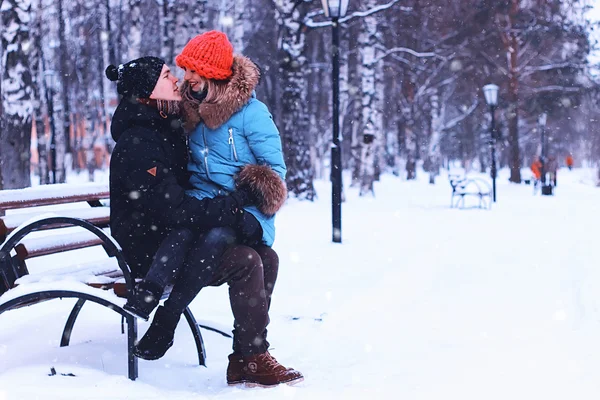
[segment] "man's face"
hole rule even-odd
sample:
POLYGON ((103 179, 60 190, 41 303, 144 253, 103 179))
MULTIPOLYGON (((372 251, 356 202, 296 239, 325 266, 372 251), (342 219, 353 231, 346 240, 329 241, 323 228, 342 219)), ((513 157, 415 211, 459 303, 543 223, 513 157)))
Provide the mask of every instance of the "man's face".
POLYGON ((171 74, 169 67, 165 64, 162 69, 160 76, 155 86, 153 91, 150 96, 151 99, 164 100, 172 100, 179 101, 182 99, 177 84, 178 78, 171 74))

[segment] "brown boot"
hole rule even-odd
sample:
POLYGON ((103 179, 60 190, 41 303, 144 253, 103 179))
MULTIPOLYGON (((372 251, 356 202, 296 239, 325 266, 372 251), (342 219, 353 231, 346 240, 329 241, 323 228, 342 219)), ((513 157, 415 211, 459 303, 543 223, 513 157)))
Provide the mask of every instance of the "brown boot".
POLYGON ((271 387, 283 383, 291 385, 303 381, 303 376, 300 372, 293 369, 284 367, 268 352, 249 356, 244 356, 236 354, 229 355, 229 364, 227 370, 227 381, 229 385, 233 385, 244 384, 250 387, 258 386, 265 387, 271 387))

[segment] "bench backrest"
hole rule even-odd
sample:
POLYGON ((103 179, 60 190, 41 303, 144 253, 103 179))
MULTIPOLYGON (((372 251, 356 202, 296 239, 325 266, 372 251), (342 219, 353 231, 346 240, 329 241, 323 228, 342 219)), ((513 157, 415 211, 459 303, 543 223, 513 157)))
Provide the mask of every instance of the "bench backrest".
MULTIPOLYGON (((0 191, 0 243, 4 241, 11 232, 23 223, 44 213, 52 213, 53 211, 30 210, 30 212, 6 215, 6 210, 26 209, 35 207, 55 205, 64 205, 74 203, 86 202, 92 207, 103 207, 101 200, 109 199, 109 187, 105 184, 91 183, 78 185, 63 184, 43 186, 21 189, 0 191)), ((76 210, 66 210, 68 216, 87 220, 100 227, 107 227, 110 219, 110 212, 108 208, 92 210, 83 208, 76 210)), ((52 229, 59 228, 65 225, 47 226, 43 229, 52 229)))
MULTIPOLYGON (((110 220, 110 207, 103 207, 101 200, 110 198, 107 184, 95 184, 42 186, 33 188, 0 191, 0 213, 9 210, 31 209, 24 213, 20 212, 7 215, 0 214, 0 244, 5 241, 7 236, 19 226, 49 213, 54 215, 71 217, 87 221, 100 228, 107 228, 110 220), (66 205, 56 210, 49 211, 32 208, 52 205, 66 205), (68 204, 86 202, 91 206, 72 208, 68 204)), ((102 245, 102 241, 91 233, 80 228, 58 229, 68 225, 57 223, 40 228, 39 230, 56 229, 56 233, 40 237, 25 236, 15 248, 16 254, 11 257, 11 269, 6 265, 2 267, 0 294, 11 287, 16 279, 28 274, 26 260, 36 257, 95 246, 102 245)))
POLYGON ((106 184, 90 183, 77 185, 65 184, 48 185, 22 189, 4 190, 0 190, 0 217, 7 210, 51 205, 55 205, 87 201, 88 202, 99 202, 100 200, 109 198, 109 189, 106 184))

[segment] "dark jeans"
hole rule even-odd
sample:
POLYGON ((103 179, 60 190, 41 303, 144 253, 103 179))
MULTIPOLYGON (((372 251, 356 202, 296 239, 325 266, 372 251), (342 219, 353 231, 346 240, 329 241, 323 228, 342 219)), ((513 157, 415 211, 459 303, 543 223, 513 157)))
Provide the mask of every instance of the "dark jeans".
POLYGON ((149 282, 159 287, 163 290, 169 285, 173 284, 183 265, 187 252, 194 243, 195 236, 189 229, 182 228, 172 230, 163 241, 155 254, 151 265, 144 279, 149 282))
POLYGON ((277 277, 279 262, 277 254, 270 248, 263 245, 252 247, 235 244, 237 240, 235 231, 230 228, 215 228, 199 238, 189 251, 171 293, 164 306, 170 313, 181 314, 197 295, 204 286, 219 286, 228 282, 230 302, 235 321, 233 351, 246 355, 264 353, 270 347, 266 339, 269 320, 268 312, 272 294, 277 277))

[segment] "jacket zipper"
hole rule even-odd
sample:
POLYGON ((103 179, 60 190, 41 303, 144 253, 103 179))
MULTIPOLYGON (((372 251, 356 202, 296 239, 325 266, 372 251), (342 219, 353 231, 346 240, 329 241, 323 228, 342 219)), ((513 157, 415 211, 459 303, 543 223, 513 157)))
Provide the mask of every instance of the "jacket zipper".
POLYGON ((236 150, 234 141, 232 128, 230 128, 228 129, 229 133, 229 137, 228 142, 230 144, 232 151, 233 156, 236 162, 238 161, 237 151, 236 150))
POLYGON ((208 153, 209 149, 207 144, 206 139, 204 128, 204 126, 202 126, 202 134, 205 147, 204 152, 204 158, 206 173, 209 178, 210 178, 210 175, 208 167, 208 153))

